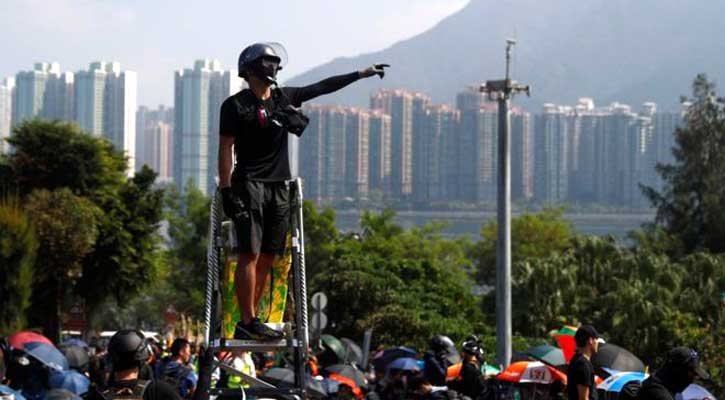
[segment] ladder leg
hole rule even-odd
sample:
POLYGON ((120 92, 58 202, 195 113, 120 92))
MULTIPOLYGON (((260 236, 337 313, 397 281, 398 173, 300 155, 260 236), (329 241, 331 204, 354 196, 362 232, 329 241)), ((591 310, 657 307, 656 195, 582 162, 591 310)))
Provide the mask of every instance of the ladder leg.
POLYGON ((291 210, 292 234, 293 287, 295 300, 295 328, 296 338, 300 344, 294 351, 295 377, 295 386, 304 392, 307 384, 307 374, 306 369, 308 345, 309 341, 307 323, 307 307, 306 282, 304 258, 304 251, 302 215, 302 209, 303 205, 302 200, 301 181, 299 178, 292 182, 291 190, 292 194, 291 198, 292 204, 291 210))

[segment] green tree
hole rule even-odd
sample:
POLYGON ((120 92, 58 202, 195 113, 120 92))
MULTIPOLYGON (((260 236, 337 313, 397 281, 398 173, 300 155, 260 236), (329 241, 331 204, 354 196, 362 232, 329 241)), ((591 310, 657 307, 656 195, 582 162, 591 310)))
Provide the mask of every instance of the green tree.
POLYGON ((166 261, 169 266, 168 281, 174 288, 172 297, 167 304, 173 304, 177 311, 198 319, 202 317, 204 306, 204 297, 206 285, 206 268, 210 210, 211 201, 189 180, 183 194, 179 193, 174 187, 170 188, 165 198, 165 217, 169 225, 169 240, 166 261))
POLYGON ((37 247, 37 242, 32 224, 20 207, 17 198, 7 197, 0 200, 0 311, 0 335, 7 335, 26 327, 26 312, 30 304, 33 275, 33 270, 37 247))
POLYGON ((145 166, 116 190, 113 196, 106 193, 96 198, 95 204, 105 212, 99 219, 99 236, 93 251, 84 259, 82 276, 78 284, 78 293, 84 297, 89 314, 92 315, 103 302, 112 296, 121 306, 143 291, 158 275, 158 263, 160 239, 158 232, 162 214, 163 190, 152 187, 157 174, 145 166))
POLYGON ((122 153, 116 150, 110 142, 84 133, 77 125, 56 121, 49 121, 36 119, 24 122, 13 129, 13 133, 8 141, 15 149, 7 159, 13 174, 13 188, 23 195, 27 195, 35 189, 44 189, 51 190, 67 187, 80 196, 97 196, 101 191, 112 195, 114 191, 125 183, 126 160, 122 153))
POLYGON ((470 333, 483 331, 482 318, 475 296, 471 292, 471 282, 464 270, 472 263, 465 257, 464 246, 459 242, 442 238, 439 225, 434 224, 406 231, 393 223, 394 212, 387 210, 378 215, 366 212, 361 217, 362 236, 347 236, 337 241, 328 260, 321 264, 320 269, 311 282, 312 289, 325 292, 334 306, 328 309, 329 318, 335 325, 332 333, 343 336, 360 337, 365 329, 374 328, 376 343, 386 345, 405 344, 422 347, 434 333, 447 333, 458 341, 470 333))
POLYGON ((685 125, 676 130, 673 152, 675 163, 671 165, 658 165, 657 170, 665 183, 661 193, 650 187, 643 187, 644 192, 657 210, 657 222, 670 234, 676 236, 681 240, 685 253, 705 249, 715 253, 725 252, 725 165, 725 101, 716 95, 714 83, 708 80, 704 74, 700 74, 693 80, 693 98, 682 100, 691 102, 684 117, 685 125))
MULTIPOLYGON (((549 208, 537 213, 525 213, 511 220, 511 251, 512 265, 526 260, 542 258, 567 249, 573 236, 573 230, 571 224, 563 218, 563 208, 549 208)), ((478 281, 491 286, 495 283, 496 269, 497 223, 493 220, 482 226, 481 233, 482 239, 469 249, 469 257, 475 261, 478 281)))
POLYGON ((96 220, 101 211, 85 198, 74 195, 67 187, 51 191, 41 189, 35 190, 27 197, 25 208, 34 225, 40 245, 35 269, 33 291, 34 299, 30 315, 32 324, 43 326, 44 335, 56 341, 60 338, 60 315, 63 302, 72 289, 82 273, 82 260, 93 250, 98 233, 96 226, 96 220))
POLYGON ((75 125, 56 121, 32 120, 23 123, 16 127, 8 141, 16 150, 7 158, 12 174, 7 190, 16 190, 24 197, 36 189, 53 190, 66 187, 78 196, 85 197, 101 210, 97 220, 98 236, 93 251, 84 258, 82 276, 78 284, 78 293, 84 298, 88 313, 92 313, 109 298, 113 298, 122 304, 144 289, 157 272, 156 262, 159 242, 157 231, 161 216, 163 191, 152 187, 156 174, 146 166, 131 178, 127 177, 127 159, 106 140, 84 133, 75 125))

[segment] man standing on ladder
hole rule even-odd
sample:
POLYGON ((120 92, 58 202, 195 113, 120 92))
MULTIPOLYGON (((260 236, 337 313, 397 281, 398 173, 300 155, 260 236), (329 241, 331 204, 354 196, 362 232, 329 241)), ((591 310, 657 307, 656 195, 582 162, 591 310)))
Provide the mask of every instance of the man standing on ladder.
POLYGON ((364 70, 331 77, 306 87, 277 87, 276 75, 286 60, 286 51, 279 43, 256 43, 245 48, 239 56, 238 73, 250 86, 226 99, 221 107, 220 120, 219 171, 221 192, 224 212, 235 224, 239 255, 235 278, 236 294, 242 318, 235 327, 234 340, 277 340, 283 338, 283 333, 268 327, 256 317, 257 305, 264 291, 264 284, 273 264, 275 256, 283 256, 290 217, 289 191, 287 183, 291 178, 288 155, 288 133, 302 134, 308 119, 296 110, 303 102, 338 90, 360 79, 378 75, 384 77, 384 64, 378 64, 364 70), (233 150, 237 156, 232 174, 233 150))

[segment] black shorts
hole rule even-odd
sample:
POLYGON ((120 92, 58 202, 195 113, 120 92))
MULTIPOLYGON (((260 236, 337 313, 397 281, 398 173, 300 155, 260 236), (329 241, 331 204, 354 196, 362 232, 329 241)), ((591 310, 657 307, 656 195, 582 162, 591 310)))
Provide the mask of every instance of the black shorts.
POLYGON ((241 221, 236 221, 235 226, 239 252, 257 254, 261 253, 283 255, 285 250, 286 236, 288 232, 290 219, 289 191, 287 182, 267 182, 246 180, 232 183, 232 189, 241 199, 248 211, 248 217, 241 221))

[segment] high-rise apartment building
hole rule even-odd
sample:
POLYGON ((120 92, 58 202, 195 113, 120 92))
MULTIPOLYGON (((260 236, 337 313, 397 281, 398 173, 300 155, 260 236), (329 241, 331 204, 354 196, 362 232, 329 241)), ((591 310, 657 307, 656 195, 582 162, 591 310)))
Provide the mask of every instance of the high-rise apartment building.
POLYGON ((340 200, 346 198, 366 198, 369 191, 370 129, 372 121, 368 112, 360 109, 310 104, 304 106, 304 111, 310 119, 310 123, 300 139, 299 146, 300 174, 305 180, 306 198, 314 199, 317 203, 340 200))
POLYGON ((62 73, 58 63, 47 63, 41 62, 34 64, 33 70, 17 72, 15 79, 15 95, 12 108, 12 124, 16 125, 24 120, 36 117, 54 120, 54 119, 70 121, 74 118, 73 101, 74 75, 68 72, 62 73))
POLYGON ((418 103, 423 102, 422 97, 413 92, 398 89, 396 90, 382 90, 371 97, 371 109, 381 109, 391 116, 391 192, 394 197, 403 199, 409 197, 413 190, 413 130, 414 100, 418 103))
POLYGON ((147 165, 158 173, 157 181, 161 183, 171 182, 173 179, 172 175, 173 167, 173 125, 174 113, 172 108, 164 107, 162 104, 158 109, 152 110, 144 106, 140 106, 137 111, 136 124, 137 139, 136 144, 136 162, 135 169, 139 170, 143 165, 147 165))
POLYGON ((366 111, 354 108, 347 109, 347 114, 345 128, 345 178, 344 183, 345 185, 344 196, 352 198, 367 198, 369 190, 369 143, 370 121, 369 115, 366 111))
POLYGON ((129 161, 129 174, 134 171, 135 164, 136 142, 137 76, 135 72, 122 70, 119 62, 107 62, 99 61, 91 63, 88 70, 77 72, 74 95, 75 120, 82 129, 95 136, 101 136, 109 140, 119 150, 124 152, 129 161))
MULTIPOLYGON (((678 127, 682 126, 683 121, 681 113, 655 112, 652 116, 653 136, 652 149, 651 151, 654 163, 668 165, 674 164, 675 160, 672 150, 675 145, 675 132, 678 127)), ((663 186, 663 181, 658 173, 651 180, 656 190, 661 190, 663 186)))
POLYGON ((455 146, 454 138, 457 130, 460 116, 458 111, 446 105, 427 106, 423 120, 423 125, 419 131, 414 132, 415 138, 414 149, 413 200, 420 203, 445 200, 448 175, 446 171, 450 168, 447 164, 451 161, 447 158, 448 146, 455 146))
POLYGON ((541 203, 552 204, 560 203, 567 200, 569 175, 567 161, 571 115, 572 110, 568 107, 545 104, 543 108, 543 113, 535 116, 534 141, 534 198, 541 203))
POLYGON ((392 123, 390 115, 386 114, 383 110, 378 109, 370 111, 369 116, 369 156, 368 160, 369 176, 369 192, 377 192, 385 196, 390 195, 391 159, 391 137, 392 123))
POLYGON ((218 60, 205 59, 196 61, 193 68, 176 71, 174 75, 175 87, 174 100, 174 131, 173 135, 174 147, 173 174, 175 183, 182 190, 189 181, 205 194, 213 194, 216 187, 217 169, 217 157, 219 141, 219 120, 221 103, 229 96, 241 89, 241 82, 236 73, 223 70, 218 60))
POLYGON ((490 202, 496 199, 498 131, 498 115, 497 106, 492 103, 484 103, 477 109, 467 109, 461 110, 458 138, 458 199, 463 201, 476 202, 490 202))
POLYGON ((533 134, 531 118, 531 114, 514 109, 511 114, 510 147, 511 194, 512 201, 529 201, 533 196, 533 156, 533 134))
POLYGON ((12 128, 12 105, 15 92, 15 78, 5 78, 0 85, 0 154, 7 153, 9 149, 9 145, 5 140, 10 136, 12 128))

